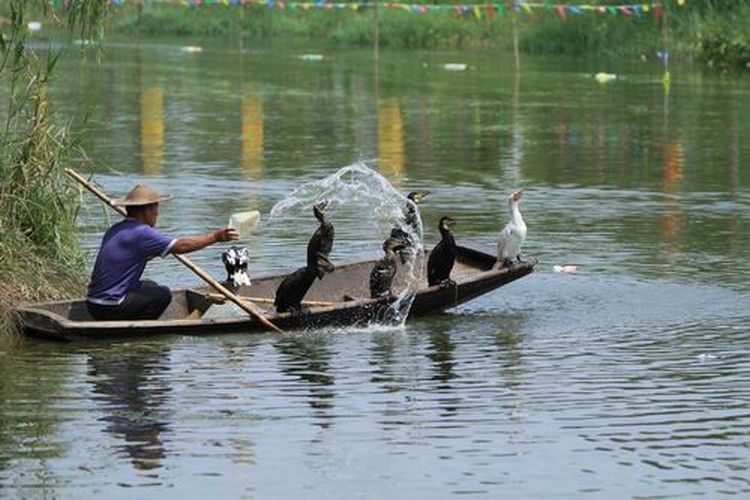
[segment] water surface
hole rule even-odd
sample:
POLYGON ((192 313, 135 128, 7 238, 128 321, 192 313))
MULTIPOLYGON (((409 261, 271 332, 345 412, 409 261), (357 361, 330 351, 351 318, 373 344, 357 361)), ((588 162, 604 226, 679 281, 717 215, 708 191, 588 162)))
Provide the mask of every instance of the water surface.
MULTIPOLYGON (((492 52, 383 52, 376 80, 369 51, 300 50, 208 44, 201 53, 185 53, 178 42, 145 42, 108 45, 101 65, 68 55, 50 92, 65 110, 95 104, 86 142, 98 183, 109 193, 119 196, 140 180, 176 197, 163 207, 159 225, 168 234, 200 233, 225 224, 231 212, 256 208, 264 214, 303 183, 321 179, 363 159, 400 190, 431 189, 422 211, 427 244, 437 241, 436 221, 444 214, 457 218, 456 238, 492 246, 507 218, 506 195, 524 189, 522 209, 530 231, 525 250, 541 259, 535 274, 455 309, 396 328, 323 330, 277 335, 186 336, 65 344, 32 341, 1 354, 0 489, 10 497, 180 497, 213 494, 245 498, 491 498, 627 498, 744 497, 750 494, 750 431, 748 257, 750 200, 748 79, 705 74, 676 66, 667 92, 657 62, 588 62, 525 58, 518 78, 509 59, 492 52), (590 76, 599 70, 619 73, 620 79, 602 86, 590 76), (577 274, 554 274, 553 265, 577 264, 577 274), (445 71, 445 63, 468 63, 466 72, 445 71), (321 62, 299 58, 303 53, 323 53, 321 62)), ((310 213, 269 225, 248 241, 255 273, 286 271, 300 266, 314 223, 310 213)), ((342 262, 378 255, 381 238, 366 206, 339 207, 333 261, 342 262)), ((83 240, 92 257, 102 231, 112 219, 91 200, 82 220, 83 240)), ((193 286, 198 280, 171 259, 149 263, 148 275, 172 286, 193 286)), ((221 278, 220 247, 193 254, 196 262, 221 278)))

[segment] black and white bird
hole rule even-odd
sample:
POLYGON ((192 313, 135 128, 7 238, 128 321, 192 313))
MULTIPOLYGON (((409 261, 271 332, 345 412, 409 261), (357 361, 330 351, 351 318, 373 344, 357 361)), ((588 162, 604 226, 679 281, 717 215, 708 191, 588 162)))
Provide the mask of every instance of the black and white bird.
POLYGON ((513 265, 514 261, 521 261, 521 250, 527 234, 527 228, 519 208, 519 204, 523 194, 520 190, 510 194, 508 201, 510 215, 510 219, 502 231, 498 242, 497 261, 500 267, 513 265))
POLYGON ((250 256, 247 248, 238 246, 232 246, 222 253, 222 258, 227 274, 226 283, 233 287, 246 286, 251 286, 251 281, 249 275, 249 266, 250 256))
POLYGON ((370 277, 370 286, 371 298, 386 298, 391 296, 391 286, 397 270, 398 257, 397 253, 405 247, 404 241, 397 238, 390 237, 383 242, 383 249, 385 254, 383 258, 376 263, 371 272, 370 277))
POLYGON ((439 285, 444 288, 455 285, 454 281, 450 279, 450 274, 454 266, 457 253, 457 246, 454 238, 451 232, 451 227, 457 222, 452 218, 444 215, 439 222, 439 228, 442 238, 430 253, 428 260, 427 273, 429 286, 439 285))

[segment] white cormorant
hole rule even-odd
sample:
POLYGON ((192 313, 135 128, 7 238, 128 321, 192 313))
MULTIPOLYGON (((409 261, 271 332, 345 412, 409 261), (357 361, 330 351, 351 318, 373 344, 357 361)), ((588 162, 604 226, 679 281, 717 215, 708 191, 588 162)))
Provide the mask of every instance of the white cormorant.
POLYGON ((512 265, 514 260, 520 260, 521 249, 526 237, 527 231, 527 227, 523 219, 519 208, 519 204, 522 197, 522 191, 512 192, 508 199, 510 219, 500 234, 498 245, 497 261, 499 266, 508 266, 512 265))

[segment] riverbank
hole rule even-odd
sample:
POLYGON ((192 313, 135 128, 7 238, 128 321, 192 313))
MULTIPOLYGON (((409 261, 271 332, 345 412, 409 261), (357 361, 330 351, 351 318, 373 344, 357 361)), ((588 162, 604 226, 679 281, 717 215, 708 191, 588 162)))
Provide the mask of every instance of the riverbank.
POLYGON ((379 20, 379 40, 382 47, 407 48, 443 48, 488 47, 506 51, 513 51, 515 29, 520 50, 524 53, 647 57, 669 52, 672 57, 697 60, 711 67, 747 67, 750 63, 750 41, 745 34, 745 28, 750 22, 750 4, 715 7, 711 1, 681 6, 676 2, 669 2, 663 6, 633 6, 633 10, 619 9, 607 3, 603 11, 564 9, 552 5, 516 12, 501 4, 455 5, 389 4, 390 8, 382 7, 377 14, 368 6, 352 3, 316 8, 317 4, 287 3, 278 4, 208 5, 190 7, 170 4, 151 4, 141 9, 128 3, 112 9, 109 21, 110 33, 149 36, 210 37, 233 37, 243 44, 254 40, 276 38, 314 39, 336 46, 367 46, 373 43, 375 14, 379 20))
POLYGON ((0 34, 5 37, 0 52, 3 61, 0 70, 3 77, 6 114, 0 139, 0 342, 16 336, 13 308, 18 302, 67 298, 81 293, 84 282, 85 268, 83 254, 79 246, 76 219, 80 205, 78 193, 67 179, 62 167, 74 159, 84 157, 70 131, 71 117, 59 117, 52 113, 48 90, 48 83, 59 56, 52 51, 27 50, 26 37, 27 32, 21 4, 13 4, 12 24, 0 34))
POLYGON ((39 247, 34 245, 29 245, 25 237, 11 237, 3 236, 0 240, 2 246, 0 263, 0 345, 14 341, 20 333, 18 329, 19 325, 14 313, 14 307, 20 303, 64 299, 83 296, 86 280, 81 272, 61 266, 43 255, 36 253, 39 247))
MULTIPOLYGON (((0 342, 15 338, 18 332, 13 310, 18 303, 26 301, 58 300, 82 295, 86 281, 85 261, 77 239, 76 217, 80 204, 77 192, 66 178, 58 161, 67 156, 63 143, 43 144, 54 137, 48 131, 42 138, 31 135, 26 144, 18 149, 4 149, 0 166, 0 342), (23 154, 35 148, 33 162, 24 161, 23 154), (30 144, 35 139, 41 143, 30 144)), ((55 140, 64 139, 56 135, 55 140)))

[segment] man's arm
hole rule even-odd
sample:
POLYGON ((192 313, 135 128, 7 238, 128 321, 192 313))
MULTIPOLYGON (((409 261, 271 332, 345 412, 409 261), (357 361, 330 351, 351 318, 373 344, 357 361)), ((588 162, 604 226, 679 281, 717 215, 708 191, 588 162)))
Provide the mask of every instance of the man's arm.
POLYGON ((232 229, 220 229, 204 235, 181 238, 177 239, 170 249, 168 253, 179 254, 189 253, 206 247, 218 242, 222 242, 231 241, 239 239, 239 235, 232 229))

